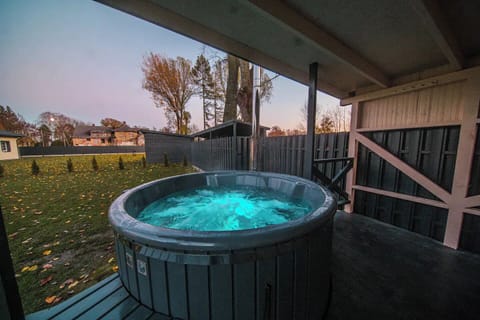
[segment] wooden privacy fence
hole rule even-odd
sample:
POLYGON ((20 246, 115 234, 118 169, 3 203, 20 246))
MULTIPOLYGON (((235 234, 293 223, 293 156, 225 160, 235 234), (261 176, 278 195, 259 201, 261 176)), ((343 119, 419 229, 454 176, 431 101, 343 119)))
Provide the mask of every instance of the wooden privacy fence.
POLYGON ((206 171, 219 170, 248 170, 249 158, 249 137, 224 137, 222 138, 192 142, 191 147, 192 164, 206 171))
MULTIPOLYGON (((355 157, 354 171, 356 176, 353 182, 354 194, 354 212, 442 241, 446 232, 448 207, 434 195, 366 146, 360 145, 350 157, 355 157)), ((459 126, 445 126, 441 127, 370 131, 357 133, 363 141, 367 139, 405 162, 408 166, 435 183, 446 192, 452 191, 459 136, 459 126)), ((249 137, 227 137, 217 139, 191 142, 185 139, 183 143, 190 148, 191 163, 204 170, 248 170, 249 160, 249 137)), ((259 140, 259 154, 258 169, 262 171, 282 173, 298 176, 303 176, 305 159, 305 136, 283 136, 281 137, 264 137, 259 140)), ((348 133, 332 133, 315 135, 314 171, 335 182, 339 190, 345 190, 344 178, 338 181, 334 178, 351 164, 348 151, 350 137, 348 133)), ((469 251, 480 252, 480 216, 465 211, 459 247, 469 251)), ((480 193, 480 137, 475 144, 468 194, 474 200, 480 193)))
MULTIPOLYGON (((249 137, 227 137, 223 138, 192 142, 191 146, 192 156, 192 163, 196 166, 204 170, 248 170, 249 160, 249 137)), ((264 137, 259 140, 258 168, 262 171, 282 173, 299 176, 303 176, 305 145, 305 136, 283 136, 279 137, 264 137)), ((345 158, 348 152, 348 133, 331 133, 329 134, 318 134, 315 138, 315 158, 319 159, 330 158, 345 158)), ((347 161, 340 161, 329 163, 316 163, 317 168, 327 176, 332 179, 345 165, 347 161)))

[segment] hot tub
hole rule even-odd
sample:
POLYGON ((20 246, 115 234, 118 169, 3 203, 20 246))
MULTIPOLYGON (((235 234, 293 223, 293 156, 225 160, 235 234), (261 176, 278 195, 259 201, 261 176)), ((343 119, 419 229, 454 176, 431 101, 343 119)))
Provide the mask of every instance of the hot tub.
POLYGON ((175 319, 240 319, 321 319, 327 307, 330 285, 329 278, 333 216, 336 209, 336 201, 326 189, 308 180, 281 174, 255 172, 224 171, 188 174, 157 180, 128 190, 114 201, 109 212, 109 219, 114 231, 119 271, 123 284, 129 292, 145 306, 175 319), (216 187, 246 187, 271 190, 293 199, 299 199, 311 205, 311 212, 297 219, 284 223, 253 229, 230 231, 208 231, 180 230, 150 225, 136 219, 140 212, 154 201, 176 192, 205 186, 216 187))

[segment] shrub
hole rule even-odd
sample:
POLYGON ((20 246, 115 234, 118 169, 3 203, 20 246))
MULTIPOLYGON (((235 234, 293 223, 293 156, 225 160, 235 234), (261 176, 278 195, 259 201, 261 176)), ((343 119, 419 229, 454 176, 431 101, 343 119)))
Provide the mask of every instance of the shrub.
POLYGON ((164 158, 164 166, 167 167, 169 166, 169 162, 168 157, 166 153, 163 154, 164 158))
POLYGON ((187 158, 185 154, 183 157, 183 165, 184 167, 188 166, 187 158))
POLYGON ((74 169, 73 164, 71 159, 69 158, 67 161, 67 171, 70 173, 74 171, 74 169))
POLYGON ((54 140, 53 142, 52 140, 51 146, 64 146, 64 142, 60 140, 54 140))
POLYGON ((94 171, 98 171, 99 167, 97 162, 95 156, 93 156, 92 161, 92 168, 94 171))
POLYGON ((34 159, 31 166, 31 169, 32 175, 36 175, 35 176, 39 174, 40 173, 40 169, 38 165, 34 159))
POLYGON ((141 163, 142 163, 142 167, 145 168, 146 168, 146 161, 145 156, 142 156, 141 163))
POLYGON ((119 170, 123 170, 125 169, 123 160, 121 156, 120 155, 118 163, 119 169, 119 170))
POLYGON ((4 175, 5 170, 3 166, 0 164, 0 177, 3 177, 4 175))

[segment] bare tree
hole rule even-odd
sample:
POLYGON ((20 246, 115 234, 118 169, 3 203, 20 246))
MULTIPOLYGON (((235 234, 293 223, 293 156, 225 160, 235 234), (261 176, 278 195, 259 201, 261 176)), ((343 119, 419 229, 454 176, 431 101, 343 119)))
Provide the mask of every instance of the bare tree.
MULTIPOLYGON (((83 125, 83 122, 70 117, 61 113, 50 112, 48 111, 40 114, 37 122, 39 126, 47 126, 53 134, 55 139, 59 140, 65 145, 72 145, 72 139, 74 128, 79 125, 83 125)), ((42 137, 43 137, 44 133, 41 133, 42 137)))
POLYGON ((174 60, 157 54, 150 53, 143 61, 142 70, 144 74, 143 84, 143 88, 151 92, 155 105, 164 109, 167 120, 173 120, 177 134, 187 134, 189 115, 186 111, 186 104, 195 92, 191 71, 191 63, 182 57, 178 57, 174 60))
POLYGON ((101 125, 102 125, 109 128, 114 129, 120 128, 127 125, 125 121, 121 121, 113 118, 105 118, 100 121, 101 125))
POLYGON ((223 122, 231 120, 235 120, 237 117, 237 105, 238 83, 238 79, 239 65, 240 63, 238 58, 232 55, 227 55, 228 69, 228 75, 225 99, 224 117, 223 122))

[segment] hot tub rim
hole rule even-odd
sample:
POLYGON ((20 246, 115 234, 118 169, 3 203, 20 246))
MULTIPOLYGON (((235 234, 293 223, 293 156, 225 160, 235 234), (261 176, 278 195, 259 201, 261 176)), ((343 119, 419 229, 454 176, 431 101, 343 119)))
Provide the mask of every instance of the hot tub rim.
POLYGON ((141 245, 171 250, 190 251, 223 251, 248 249, 269 246, 299 238, 320 227, 333 217, 336 211, 336 199, 328 189, 313 182, 299 177, 283 174, 268 172, 240 171, 224 171, 217 171, 199 172, 163 178, 145 183, 128 190, 115 199, 110 207, 108 217, 111 225, 115 232, 141 245), (211 175, 252 175, 278 178, 302 183, 321 192, 326 200, 317 209, 302 217, 285 223, 267 226, 262 228, 228 231, 201 231, 181 230, 155 226, 139 221, 128 213, 125 208, 125 203, 132 194, 156 184, 192 175, 206 176, 211 175))

